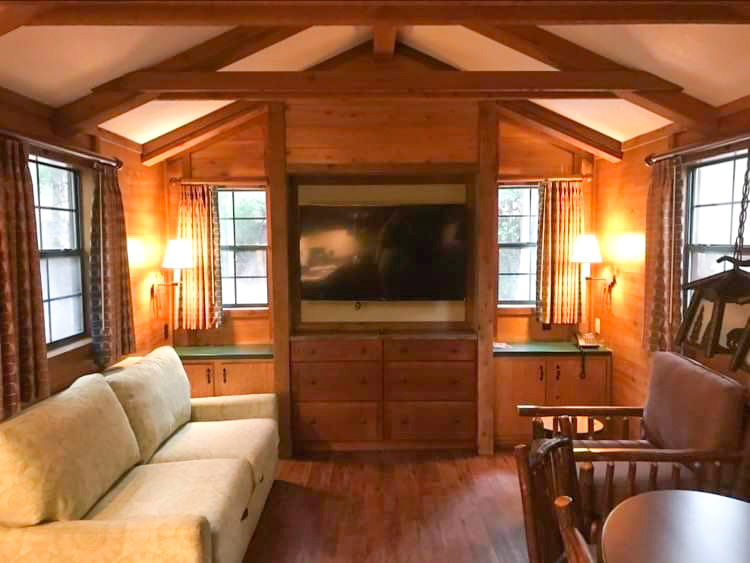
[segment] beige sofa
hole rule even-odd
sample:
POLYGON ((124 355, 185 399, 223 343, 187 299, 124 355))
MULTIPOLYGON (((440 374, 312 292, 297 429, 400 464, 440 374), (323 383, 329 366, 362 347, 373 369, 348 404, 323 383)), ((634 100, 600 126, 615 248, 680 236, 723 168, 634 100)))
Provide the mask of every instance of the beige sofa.
POLYGON ((191 399, 188 380, 178 356, 170 347, 159 348, 135 364, 106 376, 95 374, 80 378, 68 389, 36 405, 0 425, 0 562, 27 562, 72 563, 138 562, 201 563, 241 563, 274 480, 278 455, 277 409, 275 395, 252 395, 191 399))

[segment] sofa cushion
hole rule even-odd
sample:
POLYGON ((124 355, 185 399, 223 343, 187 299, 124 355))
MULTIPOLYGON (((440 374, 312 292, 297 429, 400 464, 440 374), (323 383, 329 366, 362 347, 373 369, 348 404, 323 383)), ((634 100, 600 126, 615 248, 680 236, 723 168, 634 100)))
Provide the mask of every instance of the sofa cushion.
POLYGON ((247 524, 247 511, 253 487, 251 469, 246 460, 232 459, 214 459, 158 464, 140 465, 128 473, 84 518, 91 520, 102 521, 123 521, 154 517, 200 516, 207 519, 211 529, 211 540, 214 563, 236 563, 242 560, 250 538, 250 531, 247 524))
POLYGON ((279 435, 276 421, 272 419, 244 419, 237 420, 202 422, 192 422, 185 425, 163 444, 153 457, 150 463, 160 463, 200 459, 232 458, 248 460, 253 469, 253 482, 256 487, 266 479, 273 480, 278 454, 279 435))
POLYGON ((18 416, 0 424, 0 524, 11 527, 32 526, 44 521, 75 520, 83 516, 110 487, 140 459, 139 448, 125 412, 111 389, 100 374, 80 377, 70 388, 28 409, 18 416))
POLYGON ((739 449, 742 432, 742 420, 746 394, 744 386, 689 359, 672 353, 658 352, 653 354, 648 398, 644 411, 644 426, 647 438, 660 447, 670 449, 739 449))
POLYGON ((162 347, 155 350, 133 365, 107 376, 106 379, 122 404, 129 419, 140 447, 142 461, 147 462, 161 444, 179 428, 190 420, 191 411, 189 382, 183 366, 175 351, 170 347, 162 347))

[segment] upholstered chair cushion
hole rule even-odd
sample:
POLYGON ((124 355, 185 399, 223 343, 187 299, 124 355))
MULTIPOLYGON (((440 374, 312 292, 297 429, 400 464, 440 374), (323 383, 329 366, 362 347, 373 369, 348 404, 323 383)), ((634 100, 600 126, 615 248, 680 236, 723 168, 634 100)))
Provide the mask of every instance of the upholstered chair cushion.
POLYGON ((126 415, 114 393, 100 374, 81 377, 68 389, 28 409, 18 416, 0 424, 0 524, 9 527, 33 526, 44 521, 76 520, 81 518, 120 477, 138 462, 140 455, 137 442, 126 415))
POLYGON ((717 373, 694 361, 674 353, 658 352, 653 354, 648 398, 644 411, 644 425, 647 438, 661 448, 674 449, 727 449, 736 450, 741 447, 743 411, 746 399, 746 389, 736 381, 717 373))
POLYGON ((124 407, 140 447, 141 461, 147 462, 162 443, 177 430, 190 420, 191 410, 189 381, 182 364, 173 348, 165 346, 158 348, 136 363, 107 376, 106 379, 124 407))

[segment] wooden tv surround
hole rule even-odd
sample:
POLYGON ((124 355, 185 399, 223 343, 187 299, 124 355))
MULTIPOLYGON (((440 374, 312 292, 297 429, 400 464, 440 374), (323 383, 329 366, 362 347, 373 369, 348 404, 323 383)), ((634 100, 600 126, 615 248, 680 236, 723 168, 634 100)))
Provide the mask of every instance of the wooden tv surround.
POLYGON ((477 338, 470 334, 442 335, 318 335, 291 337, 291 373, 293 436, 295 450, 352 450, 375 449, 460 448, 476 446, 477 338))

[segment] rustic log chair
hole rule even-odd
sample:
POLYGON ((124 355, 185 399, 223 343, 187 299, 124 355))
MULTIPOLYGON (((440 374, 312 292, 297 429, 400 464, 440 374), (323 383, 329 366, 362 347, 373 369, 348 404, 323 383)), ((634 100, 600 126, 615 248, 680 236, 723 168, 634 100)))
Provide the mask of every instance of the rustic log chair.
MULTIPOLYGON (((564 553, 563 541, 559 531, 554 505, 555 497, 566 496, 576 499, 580 498, 575 462, 570 440, 564 436, 550 439, 534 442, 531 446, 519 445, 515 449, 523 507, 524 521, 529 559, 530 563, 554 563, 559 562, 564 553)), ((588 534, 585 528, 581 502, 573 505, 571 519, 586 538, 588 534)))
POLYGON ((555 499, 555 504, 560 532, 564 545, 567 563, 594 563, 595 560, 587 543, 585 538, 575 524, 575 519, 573 507, 573 499, 567 496, 562 496, 555 499))

